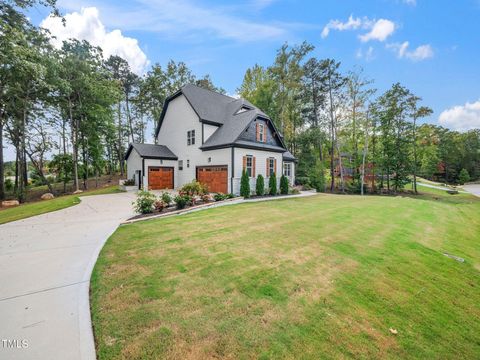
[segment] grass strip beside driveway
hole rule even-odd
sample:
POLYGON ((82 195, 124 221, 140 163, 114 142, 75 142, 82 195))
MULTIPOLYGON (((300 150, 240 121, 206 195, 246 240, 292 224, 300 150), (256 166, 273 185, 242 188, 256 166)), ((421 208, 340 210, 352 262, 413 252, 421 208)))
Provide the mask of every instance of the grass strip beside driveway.
POLYGON ((107 194, 122 192, 117 185, 102 188, 84 192, 80 194, 62 196, 49 200, 43 200, 30 203, 26 203, 16 207, 10 208, 5 208, 0 210, 0 224, 2 224, 30 217, 46 213, 63 209, 80 203, 79 196, 85 196, 107 194))

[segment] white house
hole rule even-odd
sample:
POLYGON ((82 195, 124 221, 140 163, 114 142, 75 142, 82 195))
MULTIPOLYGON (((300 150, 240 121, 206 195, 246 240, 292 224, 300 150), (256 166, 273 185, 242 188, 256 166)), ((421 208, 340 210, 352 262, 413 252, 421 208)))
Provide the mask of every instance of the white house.
POLYGON ((250 177, 251 189, 255 189, 256 177, 261 174, 265 177, 265 186, 273 174, 278 177, 277 185, 282 174, 286 175, 292 185, 295 179, 295 158, 286 148, 282 137, 269 117, 259 109, 244 99, 237 99, 193 85, 187 85, 166 99, 156 132, 156 144, 131 144, 126 154, 128 178, 134 179, 139 188, 154 189, 171 189, 178 188, 194 179, 205 184, 211 192, 231 193, 238 194, 240 190, 240 180, 244 168, 250 177))

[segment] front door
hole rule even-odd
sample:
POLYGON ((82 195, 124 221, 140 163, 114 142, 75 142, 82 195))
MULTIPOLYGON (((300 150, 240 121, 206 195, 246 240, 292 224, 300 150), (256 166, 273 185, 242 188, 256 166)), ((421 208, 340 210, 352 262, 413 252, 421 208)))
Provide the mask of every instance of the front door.
POLYGON ((174 185, 173 176, 174 172, 173 167, 148 167, 148 186, 149 190, 173 189, 174 185))

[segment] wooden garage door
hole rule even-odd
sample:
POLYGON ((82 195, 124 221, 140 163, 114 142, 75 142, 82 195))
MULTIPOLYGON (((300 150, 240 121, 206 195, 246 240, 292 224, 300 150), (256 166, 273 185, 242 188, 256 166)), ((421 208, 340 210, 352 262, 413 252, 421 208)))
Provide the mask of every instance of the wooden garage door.
POLYGON ((207 187, 210 192, 227 193, 228 191, 228 166, 207 166, 205 167, 197 167, 197 180, 201 183, 207 186, 207 187))
POLYGON ((149 189, 152 190, 169 189, 173 189, 174 184, 173 183, 173 167, 148 167, 148 177, 149 189))

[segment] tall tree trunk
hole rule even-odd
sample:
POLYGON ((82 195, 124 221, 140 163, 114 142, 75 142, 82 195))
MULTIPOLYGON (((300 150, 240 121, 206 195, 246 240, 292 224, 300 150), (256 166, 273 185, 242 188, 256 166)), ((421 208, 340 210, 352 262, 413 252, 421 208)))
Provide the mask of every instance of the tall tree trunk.
POLYGON ((369 117, 368 110, 366 115, 365 134, 365 139, 363 151, 362 161, 361 182, 361 195, 364 195, 365 174, 366 158, 368 150, 368 133, 369 117))
MULTIPOLYGON (((66 121, 63 117, 62 119, 62 133, 63 153, 63 159, 62 161, 64 166, 63 167, 65 172, 66 165, 65 163, 67 151, 66 146, 66 121)), ((67 191, 66 188, 66 182, 64 179, 63 184, 63 191, 64 195, 67 191)))
POLYGON ((127 93, 125 99, 126 103, 126 107, 127 119, 129 126, 130 134, 131 138, 131 142, 134 143, 134 133, 132 121, 130 114, 129 101, 128 95, 127 93))
POLYGON ((3 117, 4 115, 2 110, 0 110, 0 201, 5 199, 5 194, 4 173, 4 166, 3 147, 3 117))
POLYGON ((72 129, 71 128, 72 134, 72 152, 74 172, 74 183, 75 191, 79 191, 78 167, 78 121, 74 120, 73 118, 73 114, 72 103, 70 97, 69 98, 69 113, 70 121, 72 129))
POLYGON ((87 150, 87 148, 84 133, 83 135, 83 132, 81 136, 82 138, 82 152, 83 170, 84 168, 82 179, 83 177, 83 186, 84 190, 87 190, 88 172, 87 150))
POLYGON ((118 150, 118 157, 120 169, 120 173, 123 178, 124 174, 124 163, 122 145, 122 134, 121 113, 120 102, 118 105, 118 142, 117 146, 118 150))
POLYGON ((417 152, 416 127, 416 116, 414 116, 413 119, 413 153, 414 157, 413 174, 414 193, 418 195, 417 186, 417 181, 416 177, 417 169, 417 152))
POLYGON ((357 130, 356 117, 357 113, 356 108, 356 97, 354 94, 353 99, 352 118, 353 132, 352 136, 353 138, 354 152, 353 156, 354 160, 353 169, 354 173, 353 174, 354 182, 359 180, 358 179, 359 175, 358 162, 358 151, 357 134, 357 130))
POLYGON ((372 192, 376 192, 376 134, 375 136, 376 130, 376 123, 375 120, 373 124, 372 135, 372 192))
POLYGON ((332 193, 334 190, 335 185, 334 166, 334 156, 336 144, 335 129, 335 123, 333 105, 333 98, 332 91, 331 80, 329 77, 329 97, 330 107, 329 105, 330 110, 331 136, 331 155, 330 164, 331 180, 331 184, 330 189, 332 193))

